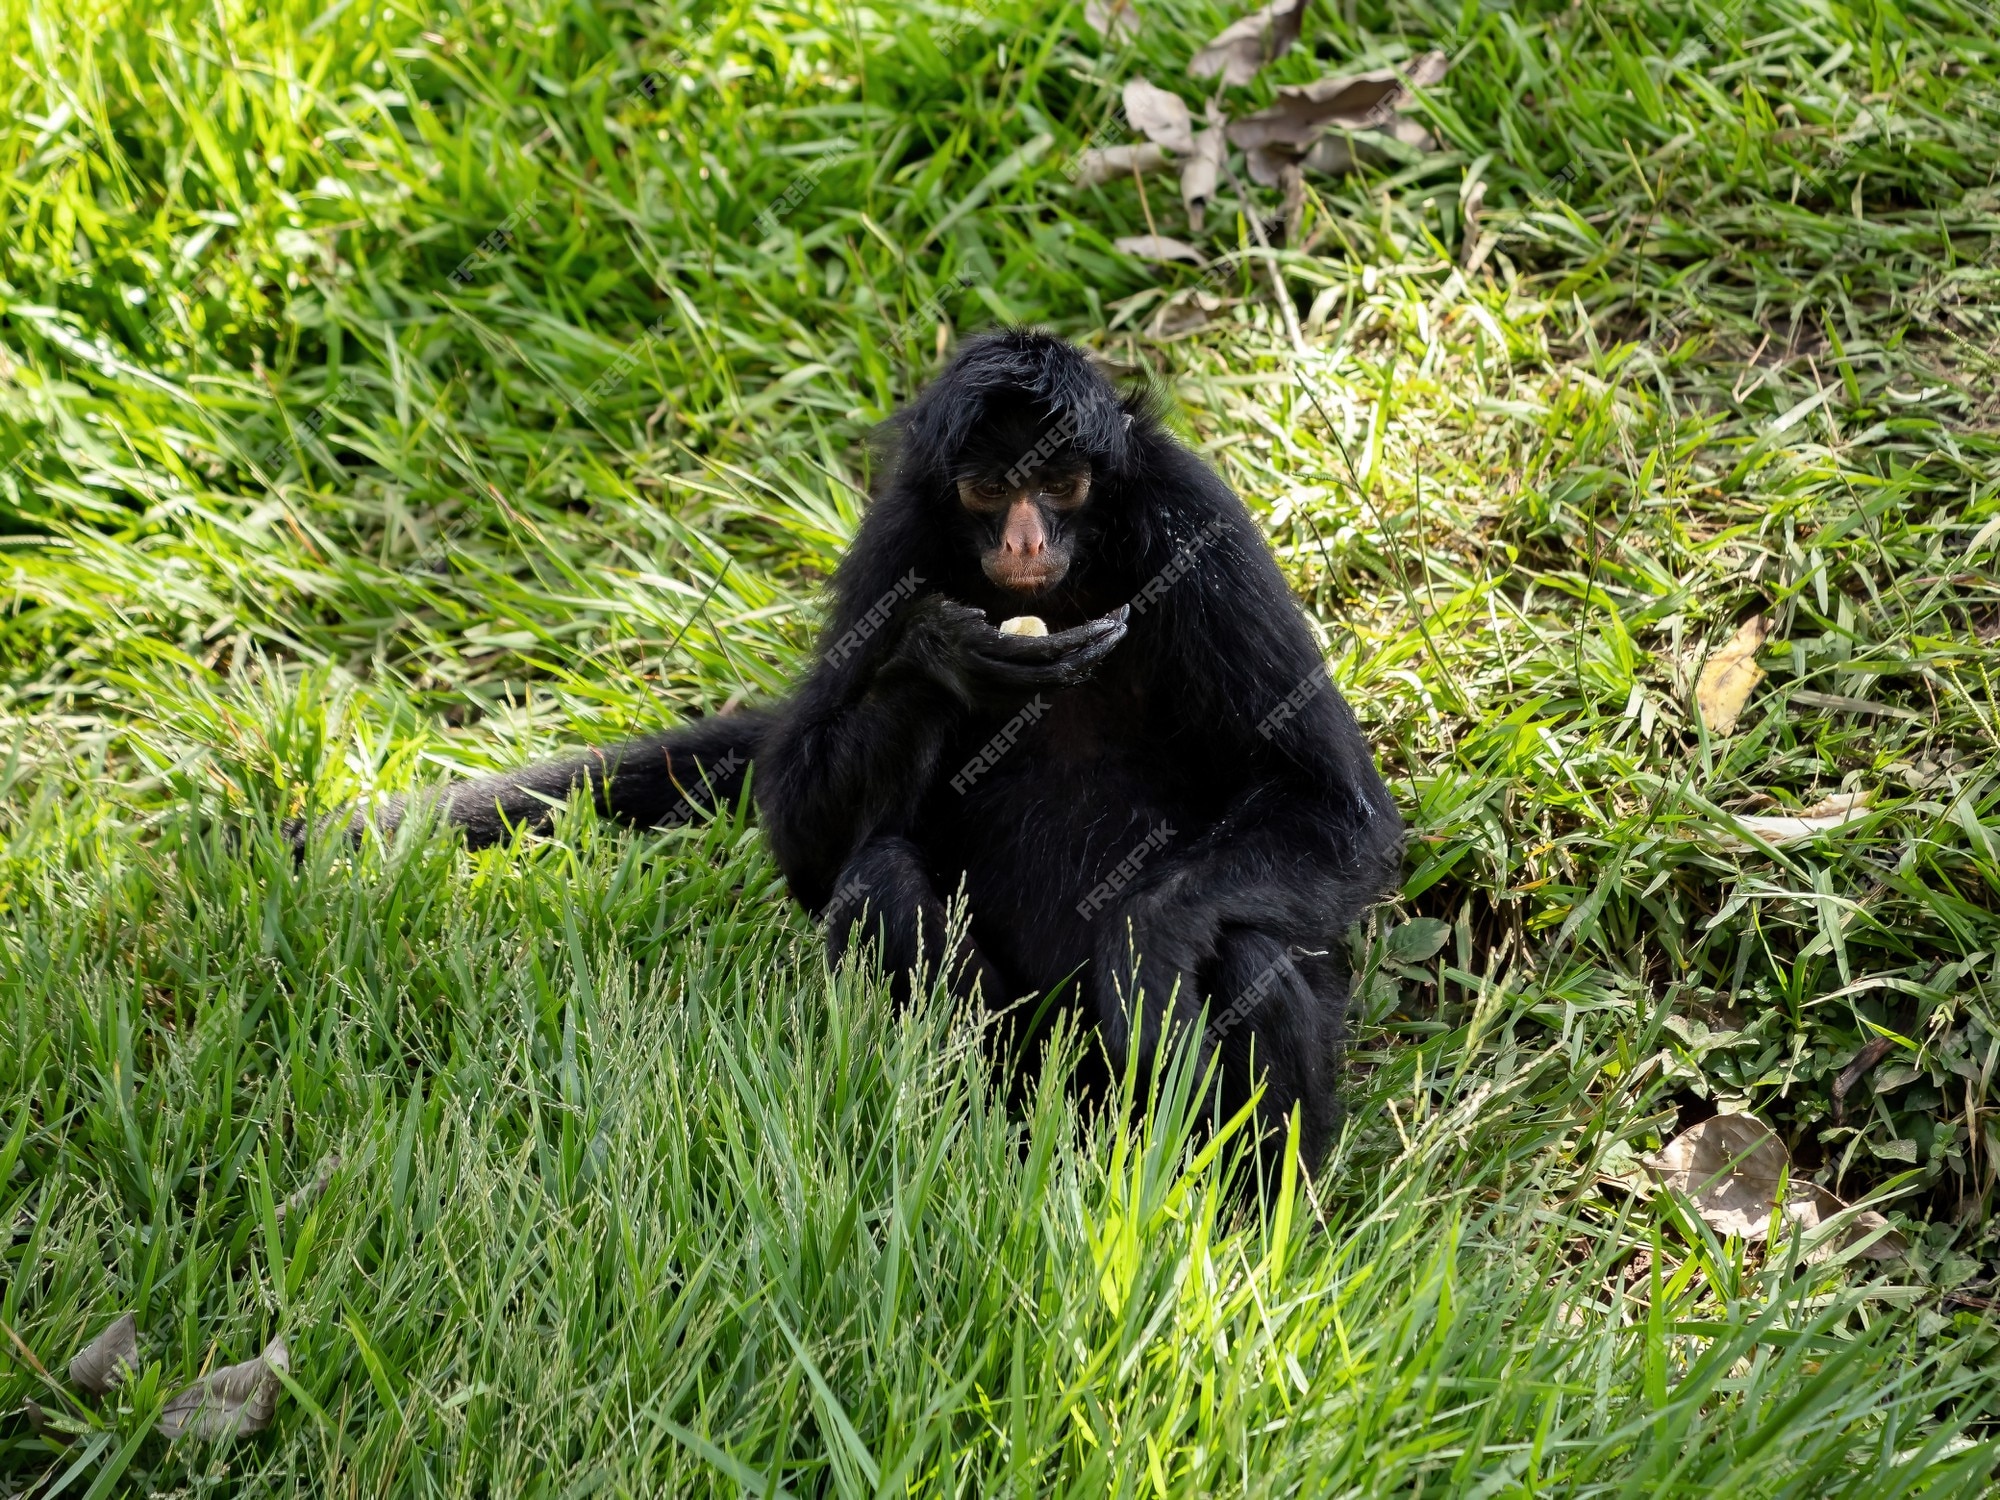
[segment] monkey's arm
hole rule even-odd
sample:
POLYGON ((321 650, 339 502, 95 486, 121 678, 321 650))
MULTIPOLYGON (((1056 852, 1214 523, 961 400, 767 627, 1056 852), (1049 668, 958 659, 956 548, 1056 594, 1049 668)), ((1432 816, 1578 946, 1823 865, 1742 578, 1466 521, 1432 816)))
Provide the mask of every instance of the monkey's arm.
POLYGON ((873 835, 903 832, 932 775, 951 715, 947 703, 926 703, 919 692, 872 694, 857 703, 830 702, 809 683, 794 701, 776 733, 756 790, 766 836, 795 896, 809 911, 818 912, 832 896, 839 869, 873 835))
POLYGON ((810 910, 818 911, 832 895, 840 868, 872 838, 905 832, 936 775, 939 753, 967 709, 1017 705, 1038 691, 1058 689, 1084 680, 1126 632, 1123 616, 1111 616, 1046 638, 1001 636, 978 611, 932 594, 912 601, 893 638, 858 663, 823 664, 790 705, 759 768, 758 797, 767 835, 796 898, 810 910))

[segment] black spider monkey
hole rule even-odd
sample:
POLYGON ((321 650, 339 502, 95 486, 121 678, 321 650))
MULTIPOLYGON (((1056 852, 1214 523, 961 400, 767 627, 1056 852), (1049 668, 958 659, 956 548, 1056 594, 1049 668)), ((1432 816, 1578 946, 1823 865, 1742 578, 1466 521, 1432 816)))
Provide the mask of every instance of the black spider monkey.
POLYGON ((752 762, 758 815, 795 898, 826 922, 832 956, 869 941, 904 996, 914 970, 996 1004, 1034 995, 1083 1008, 1114 1068, 1207 1012, 1205 1045, 1219 1064, 1219 1104, 1233 1113, 1263 1081, 1257 1119, 1268 1146, 1297 1105, 1305 1161, 1319 1163, 1337 1117, 1332 1074, 1348 988, 1338 940, 1399 869, 1403 825, 1252 516, 1217 475, 1164 430, 1147 398, 1121 398, 1076 346, 1033 331, 976 337, 897 421, 897 460, 833 581, 833 610, 815 666, 781 705, 711 717, 606 752, 464 783, 442 795, 445 813, 476 846, 548 821, 551 805, 585 782, 602 812, 644 827, 676 822, 739 795, 752 762), (945 900, 963 889, 970 925, 949 952, 945 900), (1001 633, 998 623, 1033 611, 1048 635, 1001 633))

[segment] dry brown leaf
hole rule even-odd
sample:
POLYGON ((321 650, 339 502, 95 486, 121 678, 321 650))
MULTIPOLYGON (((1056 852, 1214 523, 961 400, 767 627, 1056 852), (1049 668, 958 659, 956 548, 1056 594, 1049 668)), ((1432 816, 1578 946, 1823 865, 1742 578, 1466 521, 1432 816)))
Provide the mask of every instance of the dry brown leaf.
MULTIPOLYGON (((1682 1131, 1657 1152, 1642 1159, 1666 1187, 1689 1199, 1702 1218, 1714 1229, 1753 1242, 1765 1239, 1789 1158, 1784 1145, 1768 1127, 1750 1115, 1718 1115, 1682 1131)), ((1788 1206, 1790 1217, 1800 1216, 1788 1206)))
MULTIPOLYGON (((1814 837, 1865 816, 1873 799, 1873 793, 1865 791, 1827 797, 1793 815, 1736 815, 1735 821, 1743 830, 1772 845, 1783 845, 1814 837)), ((1750 842, 1729 831, 1721 831, 1715 840, 1722 848, 1738 850, 1754 848, 1750 842)))
POLYGON ((1150 141, 1136 144, 1087 149, 1077 156, 1075 182, 1080 186, 1092 186, 1129 176, 1135 171, 1144 174, 1160 172, 1169 166, 1170 158, 1160 146, 1150 141))
POLYGON ((1769 626, 1763 616, 1753 616, 1741 624, 1730 641, 1707 659, 1697 683, 1697 705, 1703 722, 1714 736, 1732 735, 1749 696, 1764 675, 1754 659, 1767 638, 1769 626))
POLYGON ((1327 129, 1364 130, 1403 124, 1422 130, 1415 122, 1394 122, 1393 113, 1411 100, 1409 85, 1427 86, 1442 77, 1448 63, 1442 53, 1429 53, 1413 61, 1407 69, 1387 68, 1361 74, 1324 78, 1308 84, 1280 87, 1275 104, 1235 121, 1229 128, 1230 141, 1242 149, 1277 146, 1304 153, 1327 129))
POLYGON ((1450 59, 1442 50, 1432 50, 1412 60, 1403 70, 1408 83, 1415 88, 1431 88, 1441 81, 1449 71, 1450 59))
MULTIPOLYGON (((1333 176, 1351 174, 1359 169, 1360 161, 1354 142, 1342 135, 1329 135, 1321 138, 1303 158, 1301 164, 1307 170, 1333 176)), ((1248 153, 1253 163, 1258 153, 1248 153)))
POLYGON ((1149 338, 1163 341, 1172 339, 1206 326, 1212 315, 1224 305, 1221 297, 1197 288, 1188 288, 1176 293, 1165 302, 1150 320, 1147 331, 1149 338))
POLYGON ((1124 236, 1114 240, 1114 247, 1122 252, 1144 259, 1187 262, 1198 266, 1203 263, 1203 257, 1197 248, 1182 241, 1163 235, 1124 236))
POLYGON ((1902 1233, 1892 1227, 1886 1217, 1874 1210, 1863 1210, 1855 1215, 1842 1242, 1842 1248, 1847 1248, 1879 1228, 1887 1228, 1888 1232, 1868 1245, 1862 1252, 1866 1258, 1883 1261, 1899 1259, 1907 1253, 1908 1241, 1902 1233))
POLYGON ((1085 21, 1102 37, 1115 42, 1129 40, 1137 36, 1140 29, 1140 20, 1135 0, 1087 0, 1084 11, 1085 21))
POLYGON ((169 1439, 191 1436, 211 1440, 254 1434, 270 1425, 282 1386, 278 1372, 290 1373, 289 1352, 283 1337, 277 1337, 254 1359, 214 1371, 169 1399, 162 1410, 157 1427, 169 1439))
POLYGON ((113 1321, 73 1357, 68 1368, 71 1382, 89 1392, 101 1395, 124 1383, 139 1368, 135 1314, 128 1311, 113 1321))
MULTIPOLYGON (((1879 1229, 1888 1230, 1861 1250, 1863 1258, 1879 1261, 1896 1260, 1907 1254, 1908 1240, 1879 1212, 1865 1209, 1852 1213, 1841 1234, 1814 1247, 1804 1258, 1808 1264, 1824 1261, 1858 1244, 1879 1229)), ((1825 1188, 1815 1187, 1812 1202, 1800 1220, 1802 1229, 1815 1228, 1849 1209, 1844 1202, 1825 1188)))
POLYGON ((1224 86, 1239 86, 1250 81, 1264 65, 1285 54, 1298 39, 1308 0, 1276 0, 1224 29, 1194 55, 1187 70, 1195 78, 1209 78, 1219 73, 1224 86))
MULTIPOLYGON (((1790 1159, 1782 1141, 1753 1115, 1719 1115, 1687 1129, 1642 1162, 1666 1187, 1689 1199, 1704 1221, 1720 1232, 1758 1243, 1767 1237, 1790 1159)), ((1849 1209, 1827 1189, 1793 1179, 1780 1219, 1799 1233, 1813 1230, 1849 1209)), ((1850 1216, 1842 1233, 1813 1248, 1806 1261, 1821 1261, 1852 1247, 1889 1223, 1880 1213, 1864 1209, 1850 1216)), ((1891 1227, 1861 1253, 1876 1261, 1898 1258, 1907 1248, 1907 1240, 1891 1227)))
POLYGON ((1390 69, 1354 78, 1328 78, 1304 85, 1280 87, 1274 104, 1236 120, 1229 126, 1230 142, 1245 151, 1262 147, 1286 147, 1302 153, 1329 128, 1367 129, 1382 122, 1392 101, 1403 92, 1400 76, 1390 69))
POLYGON ((1192 118, 1187 104, 1178 95, 1154 85, 1141 76, 1125 84, 1122 96, 1125 114, 1129 123, 1155 143, 1179 155, 1189 155, 1194 149, 1192 118))
POLYGON ((1281 148, 1256 147, 1245 152, 1245 160, 1252 180, 1262 187, 1278 187, 1283 184, 1286 171, 1297 165, 1298 158, 1292 153, 1281 148))
POLYGON ((1216 191, 1226 149, 1224 131, 1218 126, 1194 133, 1193 150, 1182 168, 1180 183, 1183 204, 1188 215, 1191 231, 1200 232, 1204 225, 1206 208, 1216 191))
POLYGON ((1398 118, 1389 123, 1384 132, 1390 138, 1402 145, 1424 153, 1430 153, 1438 150, 1440 144, 1435 136, 1417 120, 1398 118))

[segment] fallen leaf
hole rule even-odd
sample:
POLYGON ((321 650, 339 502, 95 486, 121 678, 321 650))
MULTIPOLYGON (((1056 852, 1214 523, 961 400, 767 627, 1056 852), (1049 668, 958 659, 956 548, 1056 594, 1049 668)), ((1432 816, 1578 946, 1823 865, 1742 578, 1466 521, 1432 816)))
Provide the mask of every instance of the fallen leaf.
POLYGON ((1369 129, 1385 120, 1392 101, 1402 93, 1401 77, 1393 69, 1359 77, 1322 79, 1310 84, 1279 88, 1275 104, 1235 120, 1229 127, 1230 142, 1243 150, 1279 146, 1303 152, 1329 128, 1369 129))
POLYGON ((1446 53, 1440 50, 1432 50, 1417 57, 1404 66, 1402 70, 1410 86, 1417 89, 1431 88, 1443 80, 1450 68, 1450 60, 1446 53))
POLYGON ((253 1434, 270 1425, 282 1387, 278 1373, 290 1373, 289 1352, 283 1337, 277 1337, 254 1359, 214 1371, 166 1401, 157 1425, 162 1434, 172 1440, 187 1435, 210 1440, 253 1434))
POLYGON ((1892 1226, 1885 1216, 1872 1210, 1863 1210, 1855 1214, 1843 1239, 1841 1248, 1849 1247, 1879 1228, 1887 1228, 1888 1232, 1868 1245, 1862 1252, 1866 1258, 1886 1261, 1900 1258, 1907 1253, 1908 1245, 1906 1237, 1892 1226))
POLYGON ((1842 1200, 1823 1187, 1815 1187, 1809 1213, 1801 1216, 1801 1229, 1816 1228, 1843 1213, 1850 1214, 1842 1233, 1815 1246, 1804 1258, 1808 1264, 1818 1263, 1858 1244, 1879 1229, 1888 1230, 1860 1252, 1866 1259, 1885 1261, 1901 1258, 1908 1250, 1908 1240, 1881 1214, 1873 1210, 1850 1210, 1842 1200))
POLYGON ((128 1311, 113 1321, 73 1357, 68 1368, 71 1382, 87 1391, 101 1395, 124 1383, 138 1369, 138 1355, 135 1314, 128 1311))
POLYGON ((1283 148, 1257 147, 1246 151, 1245 158, 1252 179, 1260 186, 1275 188, 1284 184, 1287 172, 1298 165, 1298 158, 1283 148))
POLYGON ((1213 314, 1223 306, 1223 298, 1197 288, 1185 288, 1168 299, 1153 316, 1148 327, 1148 337, 1157 340, 1169 340, 1206 326, 1213 314))
POLYGON ((1077 156, 1074 180, 1080 186, 1092 186, 1126 177, 1135 172, 1147 174, 1166 170, 1171 160, 1160 146, 1150 142, 1086 149, 1077 156))
POLYGON ((1144 259, 1175 261, 1185 261, 1198 266, 1204 262, 1199 249, 1182 241, 1163 235, 1122 236, 1114 241, 1114 247, 1120 251, 1144 259))
POLYGON ((1087 0, 1084 11, 1084 19, 1100 36, 1115 42, 1129 40, 1137 36, 1140 29, 1140 21, 1135 0, 1087 0))
POLYGON ((1153 142, 1177 154, 1186 155, 1194 150, 1192 118, 1187 104, 1178 95, 1154 85, 1141 76, 1125 84, 1122 97, 1127 121, 1153 142))
POLYGON ((1410 85, 1426 86, 1440 80, 1449 64, 1443 53, 1433 52, 1414 60, 1407 68, 1385 68, 1361 74, 1324 78, 1308 84, 1280 87, 1274 104, 1234 122, 1229 128, 1229 140, 1241 149, 1277 146, 1304 152, 1329 129, 1357 130, 1380 129, 1406 125, 1421 133, 1417 122, 1397 122, 1391 117, 1411 100, 1410 85))
POLYGON ((1286 53, 1298 39, 1308 0, 1276 0, 1227 27, 1193 55, 1187 70, 1194 78, 1208 78, 1220 73, 1224 86, 1239 86, 1250 81, 1263 66, 1286 53))
POLYGON ((1193 150, 1182 168, 1180 183, 1183 204, 1188 215, 1191 231, 1200 232, 1204 224, 1206 208, 1216 190, 1224 160, 1225 136, 1222 127, 1211 127, 1194 133, 1193 150))
POLYGON ((322 1161, 314 1178, 294 1191, 275 1207, 275 1219, 282 1226, 288 1214, 305 1208, 325 1190, 333 1174, 338 1171, 342 1163, 341 1157, 336 1153, 330 1155, 322 1161))
MULTIPOLYGON (((1873 799, 1873 792, 1835 794, 1792 815, 1736 815, 1734 821, 1741 829, 1772 845, 1783 845, 1814 837, 1865 816, 1873 799)), ((1727 830, 1718 833, 1716 843, 1725 849, 1746 850, 1756 846, 1727 830)))
POLYGON ((1769 1128, 1749 1114, 1719 1115, 1685 1129, 1658 1152, 1641 1159, 1665 1186, 1689 1199, 1703 1220, 1716 1230, 1754 1242, 1764 1240, 1790 1158, 1783 1144, 1769 1128))
POLYGON ((1706 661, 1697 684, 1697 705, 1703 722, 1714 736, 1733 734, 1746 701, 1764 674, 1754 658, 1768 636, 1768 622, 1761 616, 1753 616, 1741 624, 1729 642, 1706 661))
POLYGON ((1427 128, 1417 121, 1405 118, 1398 118, 1389 123, 1383 133, 1402 146, 1427 154, 1437 151, 1440 147, 1439 141, 1427 128))

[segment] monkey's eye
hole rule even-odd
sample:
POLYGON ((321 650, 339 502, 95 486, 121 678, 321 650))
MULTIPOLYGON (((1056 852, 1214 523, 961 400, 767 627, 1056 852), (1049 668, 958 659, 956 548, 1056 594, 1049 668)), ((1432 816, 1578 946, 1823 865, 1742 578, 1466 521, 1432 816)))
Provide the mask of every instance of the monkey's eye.
POLYGON ((991 510, 1005 507, 1017 491, 998 478, 977 479, 959 479, 958 486, 962 503, 973 510, 991 510))
POLYGON ((1074 509, 1082 505, 1089 495, 1091 477, 1088 470, 1084 470, 1053 479, 1040 488, 1042 497, 1047 503, 1060 510, 1074 509))

